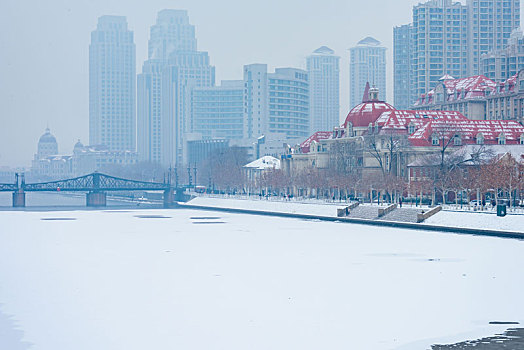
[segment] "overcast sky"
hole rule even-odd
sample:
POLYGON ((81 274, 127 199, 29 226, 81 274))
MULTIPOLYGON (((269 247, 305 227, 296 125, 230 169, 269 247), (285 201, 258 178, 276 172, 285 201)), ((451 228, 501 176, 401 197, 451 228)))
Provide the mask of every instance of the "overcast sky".
POLYGON ((147 58, 147 44, 150 26, 155 22, 158 11, 165 8, 188 9, 191 23, 195 25, 199 51, 208 51, 217 73, 217 84, 223 79, 242 79, 242 65, 252 63, 267 63, 270 68, 288 66, 305 68, 305 57, 321 45, 330 46, 341 58, 341 115, 347 114, 349 106, 348 49, 367 36, 373 36, 388 48, 388 101, 392 102, 392 38, 394 26, 409 23, 413 5, 421 1, 415 0, 236 0, 66 0, 1 0, 0 5, 0 111, 1 115, 0 138, 0 165, 28 166, 36 150, 38 139, 48 124, 58 141, 60 154, 70 154, 77 139, 88 142, 88 54, 91 31, 95 29, 98 17, 102 15, 122 15, 127 17, 129 28, 134 31, 137 54, 137 74, 141 71, 142 62, 147 58))

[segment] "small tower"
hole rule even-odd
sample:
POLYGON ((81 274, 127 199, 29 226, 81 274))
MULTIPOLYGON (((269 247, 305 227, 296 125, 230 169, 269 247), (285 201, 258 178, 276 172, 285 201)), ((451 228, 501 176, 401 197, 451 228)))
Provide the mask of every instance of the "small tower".
POLYGON ((369 89, 369 101, 379 101, 379 89, 374 86, 373 87, 369 89))

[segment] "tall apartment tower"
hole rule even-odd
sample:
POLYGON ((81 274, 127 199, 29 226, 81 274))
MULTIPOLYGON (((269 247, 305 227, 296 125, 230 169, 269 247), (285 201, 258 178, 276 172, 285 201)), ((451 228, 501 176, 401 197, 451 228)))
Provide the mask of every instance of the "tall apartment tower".
POLYGON ((487 54, 483 54, 481 57, 482 74, 494 81, 501 82, 517 74, 520 70, 524 69, 524 37, 523 32, 519 29, 515 29, 512 33, 507 45, 503 50, 495 50, 491 51, 487 54))
POLYGON ((244 105, 244 139, 256 139, 261 136, 273 133, 283 134, 287 140, 298 140, 308 136, 310 131, 309 116, 309 85, 307 72, 301 69, 289 68, 277 68, 274 73, 268 73, 267 64, 253 64, 244 66, 244 105))
POLYGON ((412 73, 415 98, 431 90, 442 77, 447 74, 456 78, 466 77, 468 73, 467 65, 468 59, 468 7, 452 0, 433 0, 413 6, 413 52, 412 73))
POLYGON ((148 59, 144 63, 142 72, 138 77, 138 148, 140 160, 158 162, 165 166, 178 166, 184 163, 185 152, 184 148, 185 135, 192 131, 191 108, 191 92, 193 88, 200 87, 214 86, 215 80, 215 69, 211 66, 207 52, 197 52, 197 41, 195 35, 195 27, 189 23, 188 11, 180 10, 163 10, 158 13, 156 24, 151 27, 148 54, 148 59))
POLYGON ((91 43, 89 49, 89 140, 91 145, 106 145, 110 150, 119 151, 127 150, 136 151, 136 125, 135 102, 136 88, 135 45, 133 39, 133 32, 127 29, 126 17, 116 16, 103 16, 98 19, 97 28, 91 34, 91 43))
POLYGON ((340 89, 339 82, 340 71, 339 66, 340 57, 335 55, 333 50, 325 46, 316 49, 311 55, 306 58, 307 69, 309 78, 310 92, 310 124, 311 128, 310 133, 311 134, 317 131, 329 131, 340 124, 339 116, 340 114, 339 89, 340 89))
POLYGON ((469 11, 469 43, 468 57, 469 75, 477 75, 482 73, 481 56, 492 51, 503 50, 506 46, 513 30, 520 26, 520 0, 468 0, 467 4, 469 11))
POLYGON ((355 47, 350 48, 350 107, 355 106, 361 102, 362 98, 362 94, 365 88, 367 82, 378 88, 382 95, 386 97, 386 48, 377 40, 371 37, 368 37, 358 42, 355 47))
POLYGON ((412 54, 412 25, 410 24, 399 26, 394 28, 394 51, 393 55, 394 59, 394 106, 399 109, 408 109, 414 102, 413 90, 412 85, 411 65, 413 57, 412 54))

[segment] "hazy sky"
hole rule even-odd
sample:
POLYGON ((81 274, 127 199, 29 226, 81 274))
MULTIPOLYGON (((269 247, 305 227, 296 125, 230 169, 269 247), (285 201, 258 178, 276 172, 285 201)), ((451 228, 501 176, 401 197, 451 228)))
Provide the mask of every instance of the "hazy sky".
POLYGON ((290 66, 305 68, 305 57, 318 47, 326 44, 341 57, 341 115, 347 114, 349 106, 348 75, 349 48, 366 36, 372 36, 381 41, 388 49, 388 101, 392 102, 392 46, 393 26, 410 23, 412 6, 420 0, 245 0, 71 0, 1 0, 0 5, 0 111, 1 115, 0 138, 0 165, 27 166, 35 153, 38 139, 48 124, 59 143, 59 151, 63 154, 70 154, 77 139, 88 142, 88 54, 91 31, 95 29, 98 17, 102 15, 122 15, 127 17, 129 28, 134 31, 137 55, 137 74, 141 71, 142 62, 147 58, 147 44, 150 26, 155 22, 158 11, 165 8, 188 9, 191 23, 195 25, 199 50, 208 51, 217 73, 217 84, 223 79, 242 79, 242 65, 252 63, 267 63, 270 68, 290 66))

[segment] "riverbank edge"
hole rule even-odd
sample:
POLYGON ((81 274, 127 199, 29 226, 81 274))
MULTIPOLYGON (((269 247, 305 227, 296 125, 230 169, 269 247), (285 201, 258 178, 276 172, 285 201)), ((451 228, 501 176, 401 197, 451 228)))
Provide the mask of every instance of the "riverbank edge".
POLYGON ((328 222, 335 222, 359 224, 371 226, 377 226, 409 229, 414 230, 423 230, 427 231, 484 236, 524 240, 524 232, 508 231, 483 229, 463 228, 450 226, 434 225, 419 223, 396 222, 381 220, 374 220, 351 218, 323 216, 310 214, 303 214, 279 212, 260 210, 208 206, 192 204, 189 202, 176 204, 175 208, 193 209, 202 210, 235 213, 288 218, 293 218, 309 220, 316 220, 328 222))

